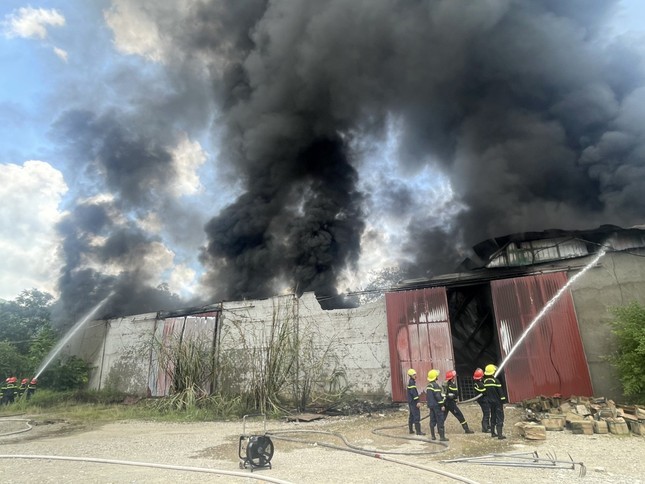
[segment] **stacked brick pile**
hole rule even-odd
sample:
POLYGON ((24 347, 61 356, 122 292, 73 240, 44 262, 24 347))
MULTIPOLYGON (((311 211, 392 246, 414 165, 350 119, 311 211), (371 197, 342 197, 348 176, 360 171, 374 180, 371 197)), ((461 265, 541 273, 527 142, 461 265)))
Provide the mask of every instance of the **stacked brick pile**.
POLYGON ((539 397, 522 402, 522 406, 526 412, 525 421, 515 424, 521 435, 528 439, 537 440, 546 439, 546 431, 561 431, 566 429, 575 434, 593 435, 610 433, 620 435, 627 435, 631 434, 645 436, 645 408, 633 405, 616 405, 613 401, 602 398, 574 397, 564 400, 557 396, 552 397, 539 397))

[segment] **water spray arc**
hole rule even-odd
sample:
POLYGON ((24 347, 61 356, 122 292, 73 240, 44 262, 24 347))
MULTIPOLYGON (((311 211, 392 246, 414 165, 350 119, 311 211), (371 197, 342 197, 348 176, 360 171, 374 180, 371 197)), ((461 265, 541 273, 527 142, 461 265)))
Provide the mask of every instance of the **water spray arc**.
POLYGON ((79 330, 100 310, 115 293, 112 291, 70 329, 66 335, 56 344, 48 354, 39 367, 34 377, 36 380, 42 373, 55 358, 62 349, 79 330))
POLYGON ((499 365, 494 375, 497 376, 510 359, 515 352, 533 329, 542 319, 555 304, 566 290, 579 278, 584 274, 592 267, 597 264, 600 259, 606 254, 608 248, 602 247, 594 259, 570 279, 558 291, 545 305, 528 326, 499 365))

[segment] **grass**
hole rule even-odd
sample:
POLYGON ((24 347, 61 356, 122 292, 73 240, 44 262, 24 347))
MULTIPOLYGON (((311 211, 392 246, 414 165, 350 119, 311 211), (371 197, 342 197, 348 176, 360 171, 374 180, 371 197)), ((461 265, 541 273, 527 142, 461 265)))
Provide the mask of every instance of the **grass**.
POLYGON ((132 403, 125 403, 127 395, 120 393, 105 391, 69 391, 61 392, 39 389, 29 401, 21 400, 9 405, 0 407, 0 417, 21 414, 25 414, 38 418, 57 418, 84 423, 103 423, 124 420, 145 420, 152 421, 185 422, 224 420, 238 417, 244 414, 236 400, 226 400, 216 396, 208 397, 181 409, 167 399, 132 399, 132 403))

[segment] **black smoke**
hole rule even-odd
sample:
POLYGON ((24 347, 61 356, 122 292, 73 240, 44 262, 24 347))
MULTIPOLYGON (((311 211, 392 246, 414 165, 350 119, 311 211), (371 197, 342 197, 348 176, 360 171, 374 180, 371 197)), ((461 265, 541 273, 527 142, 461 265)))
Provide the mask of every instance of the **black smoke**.
MULTIPOLYGON (((174 1, 146 2, 145 12, 162 35, 168 81, 181 95, 168 102, 143 102, 126 115, 118 110, 79 122, 78 114, 68 119, 82 134, 69 131, 79 153, 98 162, 104 184, 117 194, 112 210, 139 211, 164 201, 160 188, 173 179, 166 142, 179 124, 195 125, 209 121, 199 107, 215 102, 211 129, 218 146, 219 184, 241 187, 241 194, 222 210, 211 214, 201 255, 210 300, 267 297, 287 287, 299 293, 313 290, 329 308, 343 304, 337 288, 344 270, 353 268, 361 254, 361 241, 368 223, 378 228, 376 217, 410 220, 402 235, 408 273, 422 275, 451 271, 473 245, 492 236, 551 228, 582 229, 609 223, 625 226, 641 223, 645 210, 644 121, 645 91, 639 42, 613 34, 610 22, 620 7, 618 0, 389 0, 275 1, 201 0, 180 8, 174 1), (361 184, 364 165, 356 146, 363 140, 385 139, 390 119, 399 125, 397 169, 409 183, 401 185, 383 171, 369 188, 361 184), (428 167, 449 180, 454 196, 451 206, 415 198, 415 174, 428 167), (206 71, 210 91, 200 104, 188 88, 206 71), (185 102, 194 107, 178 110, 185 102)), ((117 243, 123 253, 149 250, 155 235, 131 229, 121 238, 133 237, 137 244, 117 243)), ((62 283, 71 277, 78 253, 70 249, 62 283)), ((85 234, 70 238, 76 244, 85 244, 85 234)))
POLYGON ((447 1, 377 0, 368 2, 339 1, 255 2, 254 11, 221 29, 221 12, 237 13, 234 2, 203 2, 198 13, 204 27, 195 46, 217 57, 226 56, 231 62, 216 73, 217 94, 222 101, 223 161, 234 164, 244 182, 245 193, 207 225, 209 241, 203 260, 217 268, 213 281, 232 290, 226 295, 257 297, 275 292, 275 281, 284 277, 299 289, 332 293, 340 269, 355 261, 367 214, 363 201, 374 194, 358 193, 349 140, 367 136, 383 136, 386 118, 394 117, 402 124, 399 159, 409 173, 428 164, 448 177, 462 210, 447 224, 436 225, 443 217, 436 206, 414 206, 400 216, 411 216, 405 247, 414 260, 408 267, 418 274, 436 273, 456 267, 471 245, 498 234, 559 227, 582 228, 609 221, 627 225, 641 221, 645 200, 637 196, 645 187, 640 128, 643 78, 639 54, 623 39, 610 35, 608 20, 617 11, 618 1, 447 1), (308 184, 317 173, 307 160, 321 143, 331 143, 338 149, 324 161, 332 171, 345 170, 347 187, 335 192, 323 186, 333 179, 318 179, 321 191, 308 184), (319 231, 342 213, 349 218, 343 233, 319 231), (325 196, 330 204, 325 210, 312 210, 325 196), (296 238, 288 230, 292 225, 303 226, 296 238), (322 249, 309 253, 312 244, 322 249))
POLYGON ((72 205, 57 227, 62 237, 61 254, 65 262, 58 280, 60 297, 55 306, 54 317, 56 324, 62 327, 71 326, 109 295, 108 299, 97 318, 178 308, 183 302, 159 281, 155 284, 151 282, 154 261, 146 258, 159 249, 160 237, 144 230, 125 214, 138 212, 142 218, 149 209, 163 201, 164 186, 170 184, 174 175, 170 153, 153 137, 145 137, 141 130, 126 130, 127 120, 115 113, 98 117, 88 111, 70 111, 60 118, 54 128, 55 136, 66 141, 68 157, 84 173, 78 176, 80 197, 72 205), (101 197, 101 192, 110 193, 109 197, 101 197))

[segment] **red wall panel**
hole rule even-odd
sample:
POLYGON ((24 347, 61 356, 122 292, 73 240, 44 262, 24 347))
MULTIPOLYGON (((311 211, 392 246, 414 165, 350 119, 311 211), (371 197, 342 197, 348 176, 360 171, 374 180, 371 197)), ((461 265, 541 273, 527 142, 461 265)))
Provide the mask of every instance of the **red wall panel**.
MULTIPOLYGON (((589 396, 593 394, 589 371, 579 331, 577 319, 570 291, 566 291, 534 326, 503 368, 510 402, 516 402, 541 395, 550 396, 558 393, 567 398, 572 395, 589 396)), ((566 272, 546 274, 492 281, 491 288, 499 337, 502 361, 539 313, 552 298, 568 281, 566 272)))
POLYGON ((428 288, 416 290, 386 293, 386 303, 393 401, 401 402, 406 401, 407 370, 413 367, 417 372, 417 385, 420 391, 427 385, 427 372, 434 367, 443 374, 454 366, 447 302, 445 288, 428 288))

